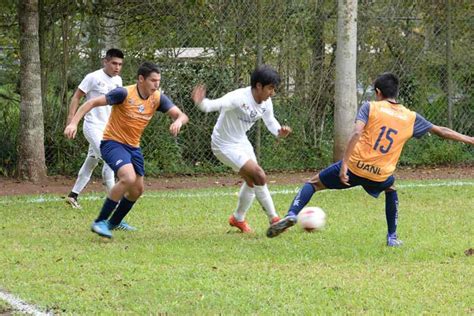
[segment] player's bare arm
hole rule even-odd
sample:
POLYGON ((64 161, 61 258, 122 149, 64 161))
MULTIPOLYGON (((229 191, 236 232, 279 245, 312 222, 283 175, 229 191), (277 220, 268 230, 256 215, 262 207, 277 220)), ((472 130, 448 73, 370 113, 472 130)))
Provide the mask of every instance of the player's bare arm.
POLYGON ((75 92, 71 100, 69 107, 67 119, 66 126, 69 125, 77 110, 79 106, 80 102, 81 99, 86 95, 83 91, 78 88, 75 92))
POLYGON ((285 126, 281 126, 281 127, 278 131, 278 136, 279 138, 283 138, 287 137, 291 132, 292 134, 292 128, 288 126, 284 125, 285 126))
POLYGON ((450 129, 446 127, 433 125, 433 126, 430 131, 431 133, 435 134, 440 137, 461 142, 472 145, 474 145, 474 137, 467 136, 450 129))
POLYGON ((67 138, 71 139, 75 138, 77 131, 77 126, 80 121, 84 116, 87 113, 94 107, 107 105, 107 101, 105 96, 100 96, 89 100, 82 105, 77 111, 73 117, 71 121, 66 127, 64 131, 64 134, 67 138))
POLYGON ((172 124, 171 124, 169 129, 171 134, 175 137, 177 136, 180 131, 182 126, 186 124, 189 120, 188 116, 184 113, 176 106, 174 106, 166 113, 172 118, 173 122, 172 124))
POLYGON ((347 163, 361 135, 366 124, 363 121, 357 120, 344 154, 342 161, 341 168, 339 175, 340 180, 342 184, 349 185, 349 178, 347 172, 348 172, 348 168, 347 163))

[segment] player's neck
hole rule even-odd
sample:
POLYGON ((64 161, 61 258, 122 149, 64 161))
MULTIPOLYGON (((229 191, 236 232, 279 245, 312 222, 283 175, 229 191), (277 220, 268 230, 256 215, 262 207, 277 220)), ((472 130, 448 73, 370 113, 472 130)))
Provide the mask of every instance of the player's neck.
MULTIPOLYGON (((137 89, 138 95, 141 99, 146 100, 148 99, 149 95, 145 95, 140 92, 140 89, 139 84, 136 85, 137 89)), ((143 88, 142 90, 144 90, 143 88)))
POLYGON ((261 104, 263 101, 262 99, 258 94, 256 90, 257 89, 251 88, 251 92, 254 100, 257 104, 261 104))
POLYGON ((103 72, 109 77, 112 78, 113 76, 108 73, 107 74, 106 68, 102 68, 103 72))

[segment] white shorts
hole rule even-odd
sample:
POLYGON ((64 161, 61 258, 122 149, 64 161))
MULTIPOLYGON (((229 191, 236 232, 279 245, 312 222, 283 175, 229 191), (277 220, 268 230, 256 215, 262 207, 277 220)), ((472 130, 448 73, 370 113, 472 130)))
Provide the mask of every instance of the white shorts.
POLYGON ((221 146, 217 146, 211 141, 211 148, 215 156, 224 164, 232 168, 234 171, 239 172, 246 162, 250 160, 257 162, 256 156, 253 149, 252 145, 248 142, 221 146))
POLYGON ((89 157, 99 158, 100 159, 101 158, 100 145, 101 142, 103 137, 103 132, 105 128, 106 127, 96 126, 98 125, 89 124, 85 122, 83 126, 83 133, 85 137, 89 143, 88 154, 89 157))

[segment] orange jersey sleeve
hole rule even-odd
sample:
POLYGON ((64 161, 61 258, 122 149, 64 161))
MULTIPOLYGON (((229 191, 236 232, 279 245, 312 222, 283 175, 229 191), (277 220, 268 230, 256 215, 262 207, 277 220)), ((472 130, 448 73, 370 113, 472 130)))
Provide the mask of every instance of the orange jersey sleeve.
POLYGON ((348 162, 348 167, 350 171, 357 175, 374 181, 381 182, 387 179, 395 170, 404 145, 413 135, 414 125, 416 117, 416 113, 406 108, 400 104, 394 104, 387 101, 370 102, 370 107, 368 120, 361 136, 348 162))
POLYGON ((144 100, 140 97, 136 85, 124 87, 127 91, 127 96, 123 102, 112 106, 112 111, 104 132, 103 139, 106 140, 112 140, 135 147, 139 147, 141 137, 145 128, 149 123, 160 104, 160 92, 158 91, 148 97, 148 99, 144 100))

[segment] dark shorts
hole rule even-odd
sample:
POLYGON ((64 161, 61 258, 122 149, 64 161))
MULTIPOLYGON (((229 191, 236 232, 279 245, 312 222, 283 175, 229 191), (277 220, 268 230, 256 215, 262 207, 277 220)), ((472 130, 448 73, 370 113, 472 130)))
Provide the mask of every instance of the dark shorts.
POLYGON ((339 176, 342 161, 338 161, 320 172, 319 174, 319 178, 323 185, 330 189, 346 189, 357 186, 362 186, 367 193, 376 198, 380 195, 380 193, 394 184, 395 179, 393 175, 388 178, 383 182, 379 182, 373 181, 353 174, 349 169, 348 173, 349 179, 349 187, 341 182, 339 176))
POLYGON ((124 165, 128 164, 132 164, 136 173, 141 176, 144 176, 144 159, 140 147, 135 147, 111 140, 102 140, 100 147, 102 158, 110 167, 117 174, 118 170, 124 165))

